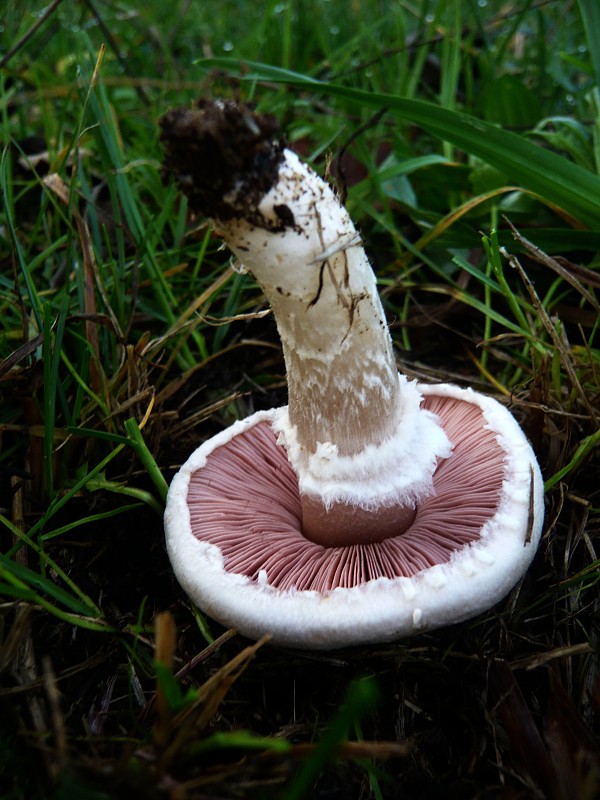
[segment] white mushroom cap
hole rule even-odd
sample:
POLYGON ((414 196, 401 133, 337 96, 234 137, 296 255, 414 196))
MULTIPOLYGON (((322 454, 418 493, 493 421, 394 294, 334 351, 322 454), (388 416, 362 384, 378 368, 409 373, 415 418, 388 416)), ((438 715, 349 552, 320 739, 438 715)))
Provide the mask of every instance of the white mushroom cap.
POLYGON ((387 640, 466 619, 498 602, 525 572, 538 544, 543 519, 542 478, 529 444, 508 410, 489 398, 451 386, 419 387, 398 375, 392 343, 372 271, 354 225, 331 187, 273 137, 274 122, 233 101, 201 101, 196 109, 171 111, 162 121, 167 168, 175 173, 193 208, 213 217, 224 240, 259 282, 273 310, 282 342, 288 382, 288 407, 250 416, 205 443, 191 456, 171 484, 165 516, 168 551, 177 577, 194 602, 214 618, 254 638, 269 632, 276 643, 307 648, 329 648, 387 640))
MULTIPOLYGON (((517 583, 528 567, 539 543, 543 518, 543 484, 539 468, 528 441, 510 413, 499 402, 467 389, 444 385, 418 387, 428 403, 433 403, 437 414, 446 400, 479 410, 488 439, 482 446, 486 453, 497 445, 501 469, 495 506, 477 534, 468 543, 451 542, 444 561, 419 568, 419 560, 404 567, 399 577, 369 577, 369 566, 363 573, 355 568, 356 585, 315 589, 296 588, 289 576, 284 582, 288 589, 277 585, 271 564, 282 549, 282 529, 297 526, 302 552, 286 561, 300 564, 309 559, 307 548, 315 548, 321 558, 331 557, 334 561, 355 548, 324 548, 305 541, 299 530, 299 504, 278 505, 267 485, 260 497, 247 495, 247 518, 254 522, 254 529, 240 533, 244 489, 253 485, 249 473, 259 460, 246 453, 239 464, 230 458, 238 442, 260 430, 275 441, 275 433, 266 434, 282 413, 281 409, 259 412, 231 426, 199 447, 176 475, 169 492, 165 520, 168 552, 177 578, 191 599, 210 616, 254 639, 269 632, 275 644, 304 648, 326 649, 391 640, 465 620, 493 606, 517 583), (221 450, 226 496, 236 484, 238 498, 221 505, 217 496, 198 512, 189 509, 190 486, 221 450), (253 548, 255 564, 257 548, 263 547, 266 566, 250 575, 229 566, 236 561, 235 549, 253 548), (220 528, 219 541, 225 541, 230 530, 235 548, 224 557, 222 547, 208 540, 212 529, 220 528), (257 530, 257 508, 266 510, 272 523, 257 530)), ((463 499, 447 506, 443 486, 434 481, 436 494, 418 510, 421 517, 438 504, 430 527, 439 526, 438 536, 452 538, 452 504, 457 506, 456 516, 468 521, 469 509, 463 499)), ((491 481, 477 458, 464 482, 465 495, 488 492, 491 481)), ((280 473, 282 483, 293 493, 294 477, 283 450, 281 463, 276 462, 278 446, 265 457, 273 474, 280 473)), ((391 540, 367 547, 400 547, 410 552, 411 530, 391 540)), ((459 444, 444 464, 459 466, 459 444)), ((423 550, 428 525, 417 519, 424 532, 417 547, 423 550)), ((216 496, 218 489, 214 472, 209 480, 216 496)), ((473 452, 473 441, 465 441, 464 449, 473 452)))

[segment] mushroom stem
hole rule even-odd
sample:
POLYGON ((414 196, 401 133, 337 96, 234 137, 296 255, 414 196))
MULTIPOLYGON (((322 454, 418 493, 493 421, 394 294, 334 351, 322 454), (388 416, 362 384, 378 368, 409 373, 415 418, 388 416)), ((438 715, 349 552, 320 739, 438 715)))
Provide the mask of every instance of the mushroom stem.
POLYGON ((403 533, 414 518, 416 505, 432 493, 432 477, 439 459, 450 455, 450 443, 434 415, 420 409, 422 397, 415 384, 398 375, 390 337, 372 271, 354 225, 330 186, 289 150, 276 146, 270 122, 233 103, 216 101, 193 111, 177 110, 163 120, 163 139, 167 155, 167 168, 177 173, 181 187, 200 211, 214 218, 216 230, 261 286, 273 310, 283 346, 290 404, 278 416, 276 427, 298 477, 303 511, 303 534, 326 546, 376 541, 403 533), (203 185, 202 158, 214 163, 216 151, 224 164, 215 193, 203 185), (194 164, 186 163, 184 148, 194 141, 194 164), (238 148, 232 143, 231 136, 241 138, 238 148))
POLYGON ((236 219, 218 225, 218 232, 259 283, 274 313, 284 350, 288 382, 290 424, 296 427, 299 445, 314 453, 319 442, 334 442, 340 455, 349 456, 362 451, 366 445, 377 445, 394 434, 401 408, 400 390, 391 341, 373 274, 354 225, 329 186, 290 151, 285 149, 276 184, 258 206, 263 224, 236 219))

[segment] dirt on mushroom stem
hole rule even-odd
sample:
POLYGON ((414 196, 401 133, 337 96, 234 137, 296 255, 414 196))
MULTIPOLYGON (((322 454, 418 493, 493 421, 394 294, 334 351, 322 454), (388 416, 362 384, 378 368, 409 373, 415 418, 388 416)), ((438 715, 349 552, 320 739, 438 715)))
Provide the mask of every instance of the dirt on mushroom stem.
POLYGON ((217 220, 228 220, 234 217, 254 218, 261 199, 276 182, 285 144, 283 137, 279 137, 279 124, 274 116, 255 114, 251 108, 229 100, 209 101, 200 99, 193 108, 181 107, 170 110, 160 119, 161 139, 165 154, 162 177, 165 182, 175 175, 179 189, 187 196, 190 208, 195 212, 217 220))

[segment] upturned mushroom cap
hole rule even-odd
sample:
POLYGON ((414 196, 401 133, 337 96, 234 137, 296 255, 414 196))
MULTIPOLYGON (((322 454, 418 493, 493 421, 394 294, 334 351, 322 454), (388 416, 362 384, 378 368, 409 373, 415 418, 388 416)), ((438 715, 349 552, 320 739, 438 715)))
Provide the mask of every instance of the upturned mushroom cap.
POLYGON ((407 532, 374 544, 326 548, 307 540, 302 533, 298 480, 278 439, 289 423, 286 408, 260 412, 231 426, 199 447, 186 462, 171 485, 165 518, 168 551, 176 576, 191 599, 212 617, 254 639, 268 632, 275 643, 292 647, 326 649, 391 640, 468 619, 499 602, 526 571, 538 545, 543 519, 543 486, 540 472, 528 441, 510 413, 498 401, 452 385, 419 386, 425 407, 437 415, 453 444, 453 455, 441 462, 434 476, 435 493, 419 505, 412 525, 407 532))
POLYGON ((246 418, 198 448, 171 483, 165 517, 168 549, 176 575, 191 598, 209 615, 253 638, 269 632, 276 643, 307 648, 329 648, 387 640, 466 619, 498 602, 525 572, 538 544, 543 519, 542 478, 529 444, 510 413, 495 400, 451 386, 421 387, 399 375, 374 275, 350 217, 329 185, 273 137, 273 121, 231 101, 217 101, 171 112, 162 121, 167 170, 174 173, 194 208, 214 217, 216 229, 261 286, 273 310, 282 342, 288 382, 288 406, 246 418))

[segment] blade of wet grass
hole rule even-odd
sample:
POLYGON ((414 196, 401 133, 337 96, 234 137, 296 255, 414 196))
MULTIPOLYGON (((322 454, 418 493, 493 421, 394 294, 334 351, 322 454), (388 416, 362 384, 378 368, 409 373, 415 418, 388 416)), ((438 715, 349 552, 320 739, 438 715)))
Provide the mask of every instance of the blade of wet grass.
POLYGON ((546 491, 550 490, 582 464, 594 449, 600 442, 600 428, 596 432, 584 438, 579 444, 571 459, 562 468, 544 482, 546 491))
MULTIPOLYGON (((129 176, 129 169, 123 156, 122 137, 118 129, 118 122, 101 78, 97 76, 93 82, 93 88, 84 95, 89 107, 88 124, 95 143, 108 189, 113 200, 111 205, 114 214, 113 229, 117 237, 117 248, 120 255, 116 263, 118 271, 117 277, 120 284, 125 286, 131 280, 129 263, 124 254, 127 249, 127 237, 131 238, 137 250, 137 256, 143 263, 149 274, 149 281, 161 315, 171 325, 175 320, 176 299, 156 256, 155 247, 171 209, 168 202, 158 217, 156 226, 152 225, 152 235, 147 235, 148 222, 145 218, 129 176)), ((185 342, 178 357, 183 368, 194 364, 194 357, 185 342)), ((89 49, 93 53, 93 45, 88 41, 89 49)), ((171 191, 171 202, 175 201, 175 195, 171 191)))
MULTIPOLYGON (((63 535, 71 531, 77 531, 85 525, 103 521, 135 510, 141 507, 143 503, 139 502, 116 507, 104 512, 89 515, 75 520, 67 524, 41 534, 39 538, 41 542, 45 542, 63 535)), ((152 505, 150 499, 143 499, 147 504, 152 505)), ((90 488, 90 482, 86 485, 90 488)))
MULTIPOLYGON (((125 421, 125 429, 128 435, 129 443, 142 463, 159 492, 160 497, 163 503, 165 502, 168 489, 168 485, 161 472, 155 460, 147 446, 141 432, 140 428, 135 419, 131 418, 125 421)), ((158 513, 163 513, 160 509, 158 513)))
POLYGON ((289 786, 286 791, 287 800, 299 800, 308 796, 317 777, 327 762, 335 756, 335 751, 348 737, 353 725, 357 722, 375 706, 379 696, 378 690, 374 682, 365 679, 354 683, 349 687, 345 703, 338 713, 319 743, 313 755, 307 760, 289 786))
POLYGON ((39 330, 42 330, 42 314, 41 305, 37 291, 29 273, 22 246, 15 228, 12 183, 9 173, 9 151, 6 147, 2 153, 0 164, 0 178, 2 189, 2 203, 11 243, 29 299, 31 310, 34 316, 39 330))
POLYGON ((32 586, 42 590, 50 596, 68 606, 73 612, 101 617, 101 612, 98 606, 77 585, 55 561, 33 539, 4 517, 0 516, 0 521, 14 536, 16 540, 25 545, 38 556, 42 570, 38 572, 18 563, 12 558, 13 552, 1 556, 4 577, 15 585, 22 593, 26 586, 32 586), (71 595, 44 574, 48 570, 52 570, 64 583, 71 591, 71 595))
POLYGON ((204 59, 198 63, 205 68, 221 67, 237 71, 244 68, 250 71, 242 75, 241 80, 261 80, 279 83, 342 99, 362 107, 386 108, 389 112, 400 115, 403 120, 413 122, 441 140, 452 144, 488 163, 504 173, 509 181, 521 184, 525 188, 540 195, 580 220, 594 230, 600 230, 600 177, 556 154, 540 147, 524 137, 461 112, 444 108, 428 102, 368 92, 362 90, 312 79, 300 74, 259 63, 242 64, 232 59, 204 59))
POLYGON ((576 0, 582 20, 587 42, 589 52, 594 70, 596 86, 600 88, 600 5, 594 0, 576 0))
POLYGON ((54 431, 57 410, 56 406, 58 398, 62 396, 62 388, 59 384, 58 378, 63 336, 64 335, 68 302, 69 297, 65 296, 63 306, 56 320, 49 304, 44 307, 42 351, 42 357, 44 373, 44 391, 43 406, 44 428, 44 460, 46 483, 46 492, 51 501, 54 496, 54 460, 55 446, 54 431))

